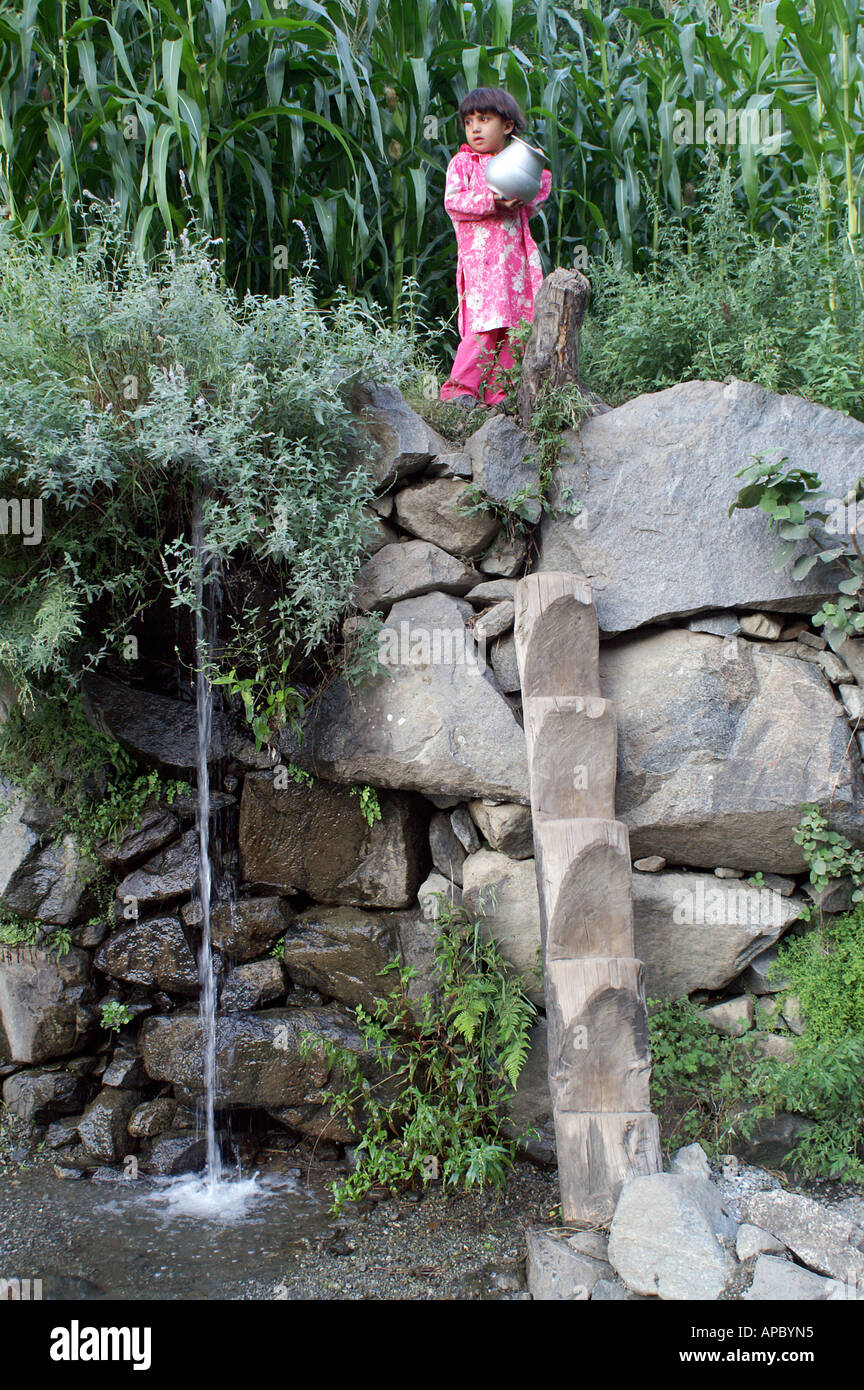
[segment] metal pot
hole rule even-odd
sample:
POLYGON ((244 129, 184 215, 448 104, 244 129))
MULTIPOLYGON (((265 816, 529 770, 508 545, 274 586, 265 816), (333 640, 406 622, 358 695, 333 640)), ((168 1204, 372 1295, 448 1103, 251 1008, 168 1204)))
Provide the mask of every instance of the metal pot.
POLYGON ((518 198, 525 203, 532 201, 540 189, 545 156, 542 150, 529 144, 517 136, 512 136, 509 144, 499 153, 488 160, 485 170, 485 179, 488 187, 504 199, 518 198))

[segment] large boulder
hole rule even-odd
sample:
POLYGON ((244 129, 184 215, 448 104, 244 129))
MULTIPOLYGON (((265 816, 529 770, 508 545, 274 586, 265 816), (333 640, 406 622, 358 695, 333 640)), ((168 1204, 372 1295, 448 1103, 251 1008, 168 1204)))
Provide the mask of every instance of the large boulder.
POLYGON ((102 1090, 88 1107, 78 1124, 78 1135, 87 1152, 110 1163, 122 1158, 132 1147, 131 1138, 128 1132, 128 1124, 132 1114, 140 1100, 140 1096, 135 1092, 110 1088, 102 1090))
POLYGON ((802 1194, 781 1190, 753 1192, 744 1202, 745 1219, 776 1237, 804 1263, 819 1274, 846 1281, 864 1291, 864 1226, 845 1213, 833 1209, 802 1194))
POLYGON ((578 517, 543 518, 537 569, 584 574, 592 584, 601 629, 608 633, 623 632, 653 621, 715 609, 731 608, 812 611, 836 592, 837 575, 816 566, 804 582, 791 579, 791 565, 777 571, 772 564, 777 538, 767 533, 765 514, 759 510, 727 512, 744 481, 734 476, 760 455, 774 461, 786 455, 788 465, 818 472, 826 489, 834 496, 845 496, 864 468, 864 423, 794 396, 778 396, 754 384, 693 381, 639 397, 585 421, 577 434, 566 433, 550 501, 558 508, 567 487, 584 506, 578 517))
POLYGON ((239 839, 243 879, 285 893, 303 891, 321 902, 388 908, 406 907, 413 903, 425 866, 417 853, 425 834, 425 816, 418 799, 396 793, 380 796, 381 819, 370 826, 362 816, 359 798, 346 787, 318 781, 310 788, 287 779, 283 787, 271 773, 259 773, 246 776, 241 805, 239 839))
MULTIPOLYGON (((381 652, 388 668, 356 689, 337 679, 322 696, 304 746, 312 745, 317 773, 338 781, 363 781, 379 787, 412 788, 425 793, 469 797, 496 797, 525 804, 529 801, 527 758, 523 731, 489 672, 480 665, 464 620, 474 612, 470 604, 438 592, 394 605, 381 632, 381 652)), ((296 744, 291 743, 285 753, 297 758, 296 744)))
POLYGON ((469 437, 464 446, 471 462, 474 483, 489 497, 501 503, 507 502, 515 493, 525 491, 523 513, 532 524, 540 519, 542 507, 539 497, 539 463, 536 446, 510 416, 496 414, 490 416, 479 429, 469 437))
MULTIPOLYGON (((211 913, 211 942, 214 948, 234 960, 249 961, 266 951, 286 930, 291 919, 290 902, 275 895, 242 899, 217 905, 211 913)), ((200 919, 200 907, 195 916, 200 919)))
POLYGON ((139 910, 192 893, 197 885, 199 866, 199 843, 197 831, 191 828, 177 841, 169 845, 124 878, 116 889, 116 896, 121 902, 134 898, 139 910))
POLYGON ((59 1068, 58 1069, 28 1070, 15 1073, 4 1081, 2 1089, 3 1102, 11 1113, 24 1120, 39 1124, 47 1123, 53 1116, 79 1113, 86 1098, 93 1091, 93 1082, 85 1075, 59 1068))
MULTIPOLYGON (((131 687, 96 673, 85 675, 82 689, 85 711, 95 727, 108 734, 136 758, 173 776, 181 776, 195 769, 197 762, 197 713, 195 705, 131 687)), ((229 723, 219 712, 214 714, 209 759, 216 761, 227 749, 229 723)))
POLYGON ((449 454, 453 447, 407 405, 398 388, 372 381, 355 383, 351 393, 351 405, 358 420, 371 439, 372 448, 362 454, 362 461, 372 474, 378 491, 383 491, 399 478, 426 467, 436 456, 449 454))
MULTIPOLYGON (((321 1043, 305 1056, 300 1045, 305 1032, 360 1053, 362 1043, 349 1015, 336 1005, 316 1008, 297 1007, 218 1015, 216 1023, 217 1105, 269 1108, 303 1104, 327 1082, 330 1070, 321 1043)), ((172 1082, 178 1099, 189 1104, 202 1094, 204 1084, 203 1039, 198 1013, 177 1013, 146 1019, 141 1028, 141 1049, 147 1073, 154 1080, 172 1082)))
POLYGON ((94 960, 97 969, 114 978, 130 983, 159 988, 176 993, 194 995, 198 993, 199 985, 196 963, 177 916, 167 915, 137 922, 111 935, 100 947, 94 960))
POLYGON ((35 948, 1 946, 0 951, 0 1020, 7 1039, 11 1060, 24 1063, 35 1063, 68 1054, 81 1045, 85 1019, 83 1008, 89 989, 90 971, 88 954, 74 947, 58 958, 56 953, 35 948))
POLYGON ((671 864, 797 873, 806 868, 801 846, 793 838, 805 801, 819 805, 833 829, 864 843, 864 783, 846 717, 820 669, 789 657, 772 655, 745 641, 673 629, 600 648, 601 693, 613 702, 618 726, 617 816, 628 826, 633 857, 661 855, 671 864))

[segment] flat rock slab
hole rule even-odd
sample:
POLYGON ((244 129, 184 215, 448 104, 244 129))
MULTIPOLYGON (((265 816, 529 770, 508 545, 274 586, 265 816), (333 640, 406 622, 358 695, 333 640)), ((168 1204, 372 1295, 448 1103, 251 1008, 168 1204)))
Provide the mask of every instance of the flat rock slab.
MULTIPOLYGON (((529 800, 527 756, 523 731, 491 674, 477 662, 474 644, 465 626, 465 618, 474 614, 470 603, 438 592, 394 605, 382 630, 382 654, 389 668, 354 690, 339 679, 322 696, 304 746, 312 746, 315 771, 338 782, 368 782, 375 787, 413 788, 428 795, 442 794, 463 798, 488 796, 527 804, 529 800)), ((283 751, 289 756, 296 756, 293 743, 283 751)))
POLYGON ((353 593, 353 603, 364 612, 375 610, 385 613, 397 602, 434 591, 462 595, 479 581, 480 576, 477 570, 437 545, 425 540, 418 539, 384 545, 360 567, 353 593))
POLYGON ((693 381, 639 397, 584 422, 578 434, 567 433, 550 501, 560 507, 562 489, 569 486, 585 510, 579 518, 542 519, 538 570, 579 572, 592 584, 601 630, 612 635, 655 621, 719 608, 813 611, 836 592, 835 576, 816 567, 804 582, 793 581, 790 565, 777 572, 771 563, 777 540, 767 533, 765 514, 757 510, 727 512, 745 481, 734 476, 760 456, 817 472, 830 495, 844 496, 864 468, 864 423, 795 396, 778 396, 754 384, 693 381))
POLYGON ((425 838, 425 821, 418 799, 397 793, 380 795, 381 819, 370 826, 363 817, 359 798, 347 787, 317 780, 312 787, 291 782, 278 787, 272 773, 257 773, 246 776, 241 803, 239 841, 243 880, 286 893, 304 891, 320 902, 399 909, 413 904, 422 874, 417 850, 425 838))
POLYGON ((807 1269, 774 1255, 762 1254, 756 1261, 753 1280, 749 1289, 741 1295, 742 1301, 841 1301, 848 1296, 847 1286, 836 1280, 820 1276, 807 1269))
POLYGON ((864 1227, 848 1216, 801 1194, 781 1190, 755 1193, 744 1203, 744 1214, 747 1221, 767 1231, 785 1245, 805 1264, 818 1273, 859 1285, 864 1295, 864 1227))
POLYGON ((788 657, 767 654, 740 638, 723 639, 677 628, 600 647, 601 694, 613 702, 618 729, 616 814, 628 827, 633 858, 659 854, 672 864, 798 873, 806 868, 802 850, 793 837, 804 802, 818 805, 833 828, 857 843, 864 843, 864 783, 846 715, 820 670, 788 657))
POLYGON ((362 453, 362 462, 370 470, 378 490, 383 491, 396 479, 424 468, 437 456, 450 454, 454 446, 439 434, 409 406, 396 386, 369 381, 355 384, 351 396, 351 404, 356 416, 371 440, 371 449, 362 453))

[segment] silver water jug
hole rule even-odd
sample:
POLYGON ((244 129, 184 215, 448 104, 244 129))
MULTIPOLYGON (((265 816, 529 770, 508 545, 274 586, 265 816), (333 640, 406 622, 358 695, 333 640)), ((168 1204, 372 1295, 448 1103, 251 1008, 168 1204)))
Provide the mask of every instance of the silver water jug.
POLYGON ((545 162, 545 156, 542 150, 529 144, 517 136, 512 136, 509 144, 500 152, 487 161, 485 172, 485 179, 488 187, 504 199, 518 198, 524 203, 530 203, 540 190, 542 173, 545 162))

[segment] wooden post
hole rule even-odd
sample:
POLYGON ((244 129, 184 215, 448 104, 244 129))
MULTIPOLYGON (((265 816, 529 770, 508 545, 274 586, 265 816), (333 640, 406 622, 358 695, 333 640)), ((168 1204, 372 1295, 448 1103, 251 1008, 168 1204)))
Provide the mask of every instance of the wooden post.
POLYGON ((553 1105, 563 1220, 588 1226, 609 1223, 623 1182, 632 1177, 662 1170, 658 1123, 649 1106, 650 1061, 642 963, 634 957, 629 837, 625 826, 614 818, 617 736, 613 705, 600 694, 598 624, 590 586, 582 577, 567 573, 539 573, 522 578, 516 585, 514 635, 522 691, 542 936, 549 1047, 549 1082, 553 1105))
POLYGON ((590 282, 580 271, 559 267, 543 280, 535 300, 532 332, 526 346, 518 398, 519 417, 524 427, 528 428, 536 395, 544 379, 556 386, 568 381, 579 382, 579 333, 591 291, 590 282))

